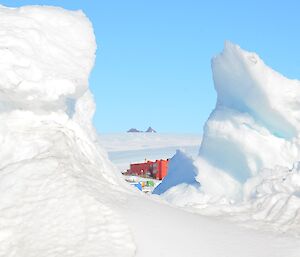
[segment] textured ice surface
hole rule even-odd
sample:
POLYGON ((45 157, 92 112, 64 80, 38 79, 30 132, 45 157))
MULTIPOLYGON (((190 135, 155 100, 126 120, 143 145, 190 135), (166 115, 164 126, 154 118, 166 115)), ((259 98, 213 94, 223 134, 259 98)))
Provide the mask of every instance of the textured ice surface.
POLYGON ((88 87, 88 77, 94 62, 96 46, 92 26, 82 12, 66 11, 60 8, 48 7, 26 7, 15 9, 0 7, 0 144, 0 256, 31 257, 70 256, 74 257, 111 256, 132 256, 135 249, 129 229, 116 209, 116 205, 122 205, 125 201, 120 190, 113 168, 96 141, 96 136, 91 123, 95 107, 93 99, 88 87))

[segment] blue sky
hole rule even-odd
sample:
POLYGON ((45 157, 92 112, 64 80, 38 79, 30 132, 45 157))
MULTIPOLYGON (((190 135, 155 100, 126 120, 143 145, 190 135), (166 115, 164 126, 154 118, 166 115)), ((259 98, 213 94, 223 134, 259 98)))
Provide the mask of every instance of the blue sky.
POLYGON ((96 127, 99 132, 121 132, 133 127, 144 130, 150 125, 160 132, 193 133, 201 133, 204 124, 215 104, 216 99, 210 66, 210 58, 222 50, 225 39, 229 40, 248 50, 257 52, 267 64, 290 78, 300 78, 300 18, 299 14, 300 2, 295 0, 278 1, 264 0, 241 1, 235 0, 224 1, 160 0, 102 0, 30 0, 4 1, 0 0, 1 4, 11 6, 34 4, 63 6, 68 9, 82 9, 91 20, 94 26, 98 46, 96 63, 90 79, 90 85, 97 103, 97 110, 94 121, 96 127))

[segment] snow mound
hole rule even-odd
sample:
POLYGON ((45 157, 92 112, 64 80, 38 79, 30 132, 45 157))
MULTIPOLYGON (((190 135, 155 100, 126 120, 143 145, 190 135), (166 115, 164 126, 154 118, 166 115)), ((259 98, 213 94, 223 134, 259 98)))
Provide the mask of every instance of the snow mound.
POLYGON ((298 162, 300 155, 300 143, 299 139, 300 125, 300 82, 296 80, 289 80, 265 65, 263 61, 254 53, 247 52, 236 46, 226 41, 224 51, 212 60, 213 78, 218 97, 216 106, 205 125, 203 139, 200 149, 198 164, 199 170, 198 180, 201 184, 204 191, 213 194, 227 195, 225 197, 240 198, 243 184, 250 178, 258 174, 264 168, 272 169, 277 165, 291 168, 294 162, 298 162))
POLYGON ((135 249, 129 229, 119 214, 116 206, 126 201, 122 194, 113 168, 96 140, 97 136, 91 123, 95 107, 93 98, 88 88, 88 77, 94 62, 96 45, 92 25, 81 11, 67 11, 60 8, 31 6, 16 9, 0 7, 0 51, 1 55, 0 66, 0 143, 0 256, 32 257, 69 256, 75 257, 110 256, 133 256, 135 249))
POLYGON ((169 162, 168 170, 168 174, 167 175, 159 185, 154 189, 153 194, 158 194, 158 195, 162 194, 168 190, 170 188, 176 186, 180 184, 184 184, 191 185, 197 188, 201 185, 195 180, 195 176, 197 175, 197 169, 193 164, 193 163, 192 159, 186 156, 182 151, 178 150, 177 149, 176 153, 169 162))

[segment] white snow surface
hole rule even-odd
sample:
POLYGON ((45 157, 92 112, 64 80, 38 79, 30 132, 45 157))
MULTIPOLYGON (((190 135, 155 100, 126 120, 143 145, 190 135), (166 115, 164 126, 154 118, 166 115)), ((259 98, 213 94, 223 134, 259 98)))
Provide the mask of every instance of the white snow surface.
MULTIPOLYGON (((162 203, 160 198, 147 197, 122 182, 113 166, 97 141, 97 137, 91 122, 95 106, 92 96, 88 88, 88 76, 93 64, 96 45, 91 24, 81 11, 67 11, 62 8, 30 6, 15 9, 0 7, 0 49, 1 53, 0 68, 0 143, 0 257, 102 257, 131 256, 146 257, 154 256, 204 256, 217 257, 221 256, 268 257, 298 257, 300 251, 299 240, 293 237, 248 230, 229 222, 214 218, 207 218, 171 207, 162 203)), ((286 180, 293 180, 297 186, 297 177, 286 180)))
POLYGON ((109 134, 99 134, 99 140, 107 152, 115 152, 143 150, 151 149, 174 148, 178 148, 195 146, 199 148, 201 141, 201 134, 186 134, 164 133, 111 133, 109 134))

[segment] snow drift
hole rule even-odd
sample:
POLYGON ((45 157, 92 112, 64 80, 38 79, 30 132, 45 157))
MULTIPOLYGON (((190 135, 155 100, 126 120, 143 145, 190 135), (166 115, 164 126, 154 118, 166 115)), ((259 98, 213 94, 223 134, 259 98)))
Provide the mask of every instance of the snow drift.
POLYGON ((125 200, 120 191, 114 170, 96 141, 96 136, 91 123, 95 106, 92 96, 88 88, 88 77, 94 62, 96 45, 92 25, 81 11, 67 11, 60 8, 48 7, 24 7, 16 9, 0 7, 0 143, 0 256, 32 257, 65 256, 132 256, 135 250, 129 230, 122 218, 115 209, 115 205, 125 200))
MULTIPOLYGON (((300 156, 300 81, 287 79, 264 64, 257 54, 244 51, 238 46, 226 41, 223 52, 212 60, 213 78, 218 97, 216 106, 205 125, 203 138, 200 148, 199 155, 192 164, 188 161, 181 163, 174 169, 173 176, 179 176, 186 165, 198 167, 195 179, 202 185, 198 191, 191 185, 183 184, 173 187, 169 177, 161 184, 169 185, 162 194, 164 198, 173 203, 182 206, 192 206, 203 213, 219 215, 227 214, 240 220, 265 224, 266 223, 285 231, 289 230, 299 234, 300 191, 299 162, 300 156), (175 174, 176 170, 180 170, 180 174, 175 174)), ((192 170, 184 170, 188 173, 192 170)))

